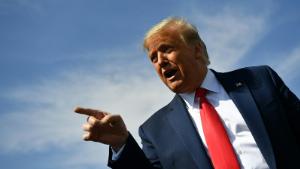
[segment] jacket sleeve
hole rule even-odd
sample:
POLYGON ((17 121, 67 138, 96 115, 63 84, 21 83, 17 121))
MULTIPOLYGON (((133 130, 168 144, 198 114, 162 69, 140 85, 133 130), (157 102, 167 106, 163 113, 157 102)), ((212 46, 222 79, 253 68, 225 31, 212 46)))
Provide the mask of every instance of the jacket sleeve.
POLYGON ((296 95, 290 91, 288 87, 286 86, 282 80, 277 74, 275 71, 274 71, 269 67, 267 67, 268 72, 272 78, 273 82, 275 85, 280 99, 283 105, 290 125, 296 137, 298 143, 300 143, 300 122, 299 124, 300 118, 300 102, 296 95))
POLYGON ((118 160, 114 161, 112 159, 112 153, 110 149, 109 152, 108 166, 112 168, 113 169, 161 169, 161 167, 153 164, 152 165, 149 159, 148 159, 143 151, 130 133, 129 132, 129 136, 125 146, 118 160))

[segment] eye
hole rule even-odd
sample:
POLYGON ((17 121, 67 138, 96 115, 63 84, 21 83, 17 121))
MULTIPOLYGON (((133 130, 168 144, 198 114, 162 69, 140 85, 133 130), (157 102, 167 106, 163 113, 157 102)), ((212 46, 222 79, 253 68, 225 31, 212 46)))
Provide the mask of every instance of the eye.
POLYGON ((172 46, 168 45, 164 45, 160 46, 159 50, 164 53, 171 53, 174 49, 172 46))
POLYGON ((157 61, 157 53, 153 53, 150 55, 150 59, 152 63, 158 62, 157 61))

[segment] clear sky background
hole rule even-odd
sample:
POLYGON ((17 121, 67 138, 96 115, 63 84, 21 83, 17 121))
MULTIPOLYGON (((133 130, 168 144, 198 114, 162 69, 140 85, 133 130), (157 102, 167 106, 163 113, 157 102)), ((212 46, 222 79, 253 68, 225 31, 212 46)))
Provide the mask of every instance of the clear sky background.
POLYGON ((277 71, 292 91, 299 97, 300 93, 300 73, 299 69, 300 57, 300 1, 260 0, 243 1, 191 0, 178 1, 174 0, 33 0, 0 0, 0 146, 0 169, 106 169, 108 147, 97 143, 82 141, 81 137, 83 133, 81 126, 85 121, 86 117, 73 113, 73 108, 78 105, 101 109, 122 115, 130 130, 139 141, 137 134, 138 126, 156 110, 169 102, 173 95, 160 81, 153 69, 142 48, 142 42, 144 34, 153 24, 168 16, 182 16, 198 27, 200 34, 207 45, 211 61, 210 67, 218 71, 227 71, 241 67, 267 64, 277 71))

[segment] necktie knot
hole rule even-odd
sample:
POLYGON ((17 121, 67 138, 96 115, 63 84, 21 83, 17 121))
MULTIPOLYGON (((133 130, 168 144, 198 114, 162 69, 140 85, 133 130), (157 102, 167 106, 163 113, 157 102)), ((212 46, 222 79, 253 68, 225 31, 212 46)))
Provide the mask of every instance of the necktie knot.
POLYGON ((196 97, 202 98, 205 97, 208 91, 207 89, 203 88, 199 88, 197 89, 196 90, 196 95, 195 93, 196 97))

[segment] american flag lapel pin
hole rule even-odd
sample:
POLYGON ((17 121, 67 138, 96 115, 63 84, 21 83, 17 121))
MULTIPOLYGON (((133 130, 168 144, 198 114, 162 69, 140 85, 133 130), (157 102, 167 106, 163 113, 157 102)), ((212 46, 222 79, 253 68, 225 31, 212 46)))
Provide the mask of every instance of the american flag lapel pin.
POLYGON ((236 83, 235 84, 236 87, 241 87, 243 85, 242 82, 238 82, 236 83))

